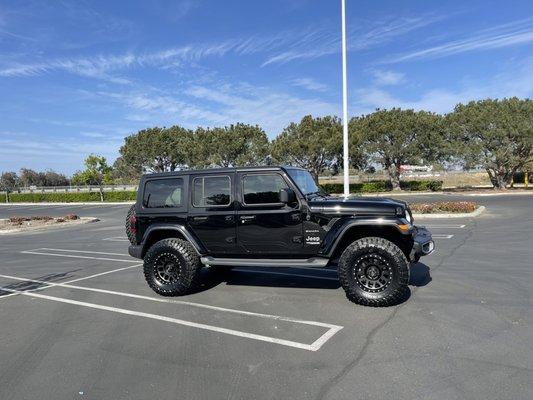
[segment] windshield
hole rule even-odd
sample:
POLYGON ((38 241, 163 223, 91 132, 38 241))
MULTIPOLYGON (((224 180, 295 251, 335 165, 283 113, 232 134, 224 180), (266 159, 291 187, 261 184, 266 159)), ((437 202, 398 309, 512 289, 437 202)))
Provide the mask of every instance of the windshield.
POLYGON ((312 175, 308 171, 304 170, 294 169, 287 169, 287 171, 290 176, 305 196, 312 193, 322 192, 321 191, 313 179, 312 175))

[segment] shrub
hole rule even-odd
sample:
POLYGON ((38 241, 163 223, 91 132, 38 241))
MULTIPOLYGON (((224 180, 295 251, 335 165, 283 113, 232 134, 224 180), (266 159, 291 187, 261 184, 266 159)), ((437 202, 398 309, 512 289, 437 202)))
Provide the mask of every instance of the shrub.
MULTIPOLYGON (((101 202, 100 192, 67 192, 37 193, 11 193, 9 196, 10 202, 28 202, 32 203, 45 202, 101 202)), ((136 191, 114 191, 112 192, 103 192, 104 201, 108 201, 112 202, 117 201, 134 201, 136 198, 136 191)))
POLYGON ((474 202, 463 201, 459 201, 455 202, 450 201, 450 202, 419 203, 414 203, 410 205, 411 210, 415 213, 425 214, 434 213, 467 213, 475 211, 478 207, 478 204, 474 202))
POLYGON ((79 218, 79 216, 75 214, 68 214, 63 218, 66 220, 78 220, 79 218))
POLYGON ((110 202, 117 201, 134 201, 136 200, 137 192, 135 191, 114 191, 110 192, 104 192, 104 201, 112 201, 110 202))
MULTIPOLYGON (((350 193, 360 193, 379 192, 390 191, 392 188, 389 181, 385 180, 377 180, 361 183, 350 183, 350 193)), ((421 180, 419 181, 401 181, 401 188, 410 191, 437 191, 442 190, 443 181, 429 180, 421 180)), ((320 185, 326 193, 343 193, 344 188, 342 183, 327 183, 320 185)))

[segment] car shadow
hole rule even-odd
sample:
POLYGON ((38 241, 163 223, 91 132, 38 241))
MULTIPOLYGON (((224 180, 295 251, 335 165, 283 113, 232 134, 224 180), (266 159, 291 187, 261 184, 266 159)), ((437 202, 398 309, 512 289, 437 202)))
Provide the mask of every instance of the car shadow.
POLYGON ((411 264, 409 285, 417 287, 425 286, 431 282, 432 278, 430 274, 430 268, 426 264, 419 262, 411 264))
POLYGON ((63 280, 68 279, 74 276, 73 273, 79 270, 73 270, 62 273, 49 274, 34 278, 30 278, 39 281, 43 282, 21 281, 17 281, 8 285, 2 285, 2 288, 0 288, 0 297, 15 293, 10 290, 14 290, 18 292, 33 291, 49 286, 45 282, 55 283, 59 283, 63 280), (11 289, 9 290, 2 290, 4 289, 11 289))
POLYGON ((340 284, 337 278, 336 274, 319 270, 316 272, 294 268, 240 267, 231 269, 207 268, 203 269, 197 286, 191 293, 196 293, 208 290, 224 283, 227 285, 242 286, 277 287, 287 287, 317 289, 336 289, 340 288, 340 284))

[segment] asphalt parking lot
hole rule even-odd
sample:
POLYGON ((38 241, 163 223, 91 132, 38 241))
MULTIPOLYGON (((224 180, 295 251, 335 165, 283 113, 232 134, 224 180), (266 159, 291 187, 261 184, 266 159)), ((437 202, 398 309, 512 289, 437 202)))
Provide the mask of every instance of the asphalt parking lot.
POLYGON ((0 206, 0 218, 13 215, 62 215, 70 213, 101 218, 99 222, 66 229, 0 237, 0 399, 449 399, 532 399, 533 391, 533 195, 467 197, 435 195, 417 199, 402 195, 403 200, 428 201, 447 199, 475 200, 488 208, 478 218, 419 221, 433 232, 438 250, 411 267, 410 298, 399 306, 377 309, 354 305, 346 300, 333 269, 241 268, 225 273, 205 268, 202 287, 195 293, 181 298, 160 298, 146 286, 138 260, 128 257, 123 225, 127 205, 49 206, 0 206))

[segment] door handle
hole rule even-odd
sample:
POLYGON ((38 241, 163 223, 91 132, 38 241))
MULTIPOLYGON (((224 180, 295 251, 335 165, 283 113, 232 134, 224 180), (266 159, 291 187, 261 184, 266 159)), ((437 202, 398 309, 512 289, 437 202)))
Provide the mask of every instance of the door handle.
POLYGON ((240 219, 242 223, 246 223, 246 222, 254 220, 257 217, 253 216, 241 216, 240 219))
POLYGON ((205 221, 209 218, 206 216, 195 216, 197 217, 193 217, 192 220, 197 222, 201 221, 205 221))

